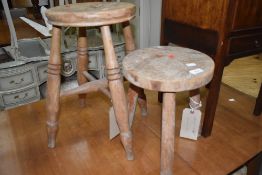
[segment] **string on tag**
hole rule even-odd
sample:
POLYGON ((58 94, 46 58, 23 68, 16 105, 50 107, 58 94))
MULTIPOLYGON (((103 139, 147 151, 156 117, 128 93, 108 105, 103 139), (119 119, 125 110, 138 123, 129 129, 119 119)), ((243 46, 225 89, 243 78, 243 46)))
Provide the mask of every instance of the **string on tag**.
POLYGON ((190 101, 189 104, 190 110, 191 108, 191 113, 194 113, 194 110, 198 109, 203 106, 202 105, 202 104, 200 100, 199 103, 195 101, 192 97, 189 97, 190 101), (193 106, 190 104, 195 104, 193 106))

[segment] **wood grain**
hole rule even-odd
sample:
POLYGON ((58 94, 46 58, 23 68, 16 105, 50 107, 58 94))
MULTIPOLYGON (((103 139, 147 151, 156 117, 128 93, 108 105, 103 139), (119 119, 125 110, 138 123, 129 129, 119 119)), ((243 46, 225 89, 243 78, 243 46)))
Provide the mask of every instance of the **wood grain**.
POLYGON ((223 12, 228 9, 225 8, 227 8, 227 4, 226 0, 217 1, 209 0, 198 0, 190 1, 190 3, 189 4, 187 0, 173 1, 175 0, 162 0, 164 1, 163 12, 165 13, 165 17, 169 19, 174 20, 194 26, 198 26, 203 29, 211 29, 216 31, 220 30, 220 27, 223 21, 220 19, 223 19, 223 12), (177 10, 173 7, 180 7, 178 8, 182 10, 177 10), (217 13, 212 13, 215 12, 217 13), (208 14, 210 15, 205 15, 208 14))
POLYGON ((211 58, 204 54, 200 52, 190 49, 180 47, 162 46, 157 47, 149 48, 137 50, 129 54, 124 58, 123 63, 123 73, 126 79, 136 86, 151 90, 161 91, 166 92, 177 92, 195 89, 201 87, 205 85, 212 79, 214 68, 214 63, 211 58), (197 68, 202 70, 202 72, 196 74, 190 73, 190 71, 198 69, 197 68), (196 65, 192 67, 186 65, 186 64, 194 63, 196 65))
POLYGON ((60 43, 61 39, 61 28, 59 27, 53 26, 52 33, 53 37, 52 38, 51 45, 50 58, 48 62, 48 68, 47 89, 47 120, 46 125, 47 123, 48 143, 48 147, 53 148, 55 147, 56 135, 57 135, 58 127, 58 118, 60 106, 60 92, 61 74, 60 76, 61 70, 61 64, 62 64, 60 51, 61 53, 61 47, 60 43))
POLYGON ((116 117, 117 123, 119 127, 121 138, 121 140, 126 152, 126 156, 128 160, 133 160, 134 156, 132 146, 132 133, 129 126, 128 118, 128 114, 127 101, 124 90, 123 83, 122 78, 121 80, 120 68, 116 59, 116 56, 112 41, 111 32, 109 26, 102 26, 101 29, 102 38, 104 46, 105 56, 105 62, 107 74, 107 78, 109 83, 109 87, 111 94, 112 103, 114 108, 114 110, 116 117))
MULTIPOLYGON (((19 107, 6 111, 0 112, 0 135, 1 139, 0 146, 0 155, 1 159, 0 170, 1 175, 19 174, 36 175, 55 175, 59 174, 70 175, 83 175, 90 174, 103 175, 107 174, 124 175, 157 175, 160 171, 159 161, 160 156, 161 105, 157 101, 157 93, 150 91, 145 91, 149 101, 147 118, 141 118, 138 110, 133 124, 134 142, 134 151, 136 154, 136 159, 131 162, 126 160, 122 151, 119 137, 111 141, 108 138, 108 109, 111 105, 109 100, 102 93, 96 93, 88 94, 87 108, 80 108, 77 95, 66 97, 61 99, 60 121, 60 130, 56 149, 49 149, 45 146, 47 142, 45 124, 46 115, 45 106, 46 102, 45 100, 19 107)), ((213 134, 208 139, 201 138, 197 141, 183 139, 178 137, 181 121, 181 113, 184 107, 188 106, 187 93, 177 93, 176 100, 177 104, 176 117, 176 123, 175 148, 173 170, 176 175, 223 175, 233 171, 262 150, 262 117, 252 117, 252 112, 255 102, 255 98, 250 97, 227 86, 222 85, 214 125, 213 134), (235 98, 237 102, 229 102, 227 98, 235 98)), ((207 92, 201 90, 201 96, 204 97, 207 92)))
POLYGON ((130 3, 120 2, 121 3, 115 2, 90 2, 86 3, 79 3, 61 6, 54 7, 46 11, 46 15, 50 23, 54 25, 63 26, 81 27, 90 26, 95 26, 108 25, 125 22, 130 20, 134 17, 135 13, 135 5, 130 3))
MULTIPOLYGON (((84 71, 87 71, 89 59, 88 58, 88 44, 86 32, 86 28, 84 27, 83 27, 79 28, 79 30, 77 48, 77 80, 79 85, 81 85, 87 82, 87 80, 85 76, 83 74, 84 71)), ((79 94, 80 102, 80 104, 83 108, 85 105, 86 94, 79 94)))
POLYGON ((262 12, 261 14, 262 1, 260 0, 254 0, 250 1, 244 0, 237 0, 237 5, 235 9, 236 12, 234 18, 234 23, 232 24, 232 28, 233 30, 237 30, 241 29, 241 30, 245 29, 249 29, 254 27, 259 28, 261 28, 262 26, 262 12), (250 20, 245 20, 245 19, 249 19, 250 20))
MULTIPOLYGON (((146 116, 147 114, 147 103, 145 94, 143 89, 138 87, 133 86, 135 85, 130 85, 128 92, 128 102, 129 118, 133 118, 137 102, 138 102, 139 106, 140 107, 142 116, 146 116)), ((131 26, 129 22, 125 22, 122 26, 123 26, 123 33, 125 40, 125 46, 126 54, 130 53, 135 50, 135 43, 131 28, 131 26)))
POLYGON ((175 93, 164 93, 163 96, 163 102, 162 117, 162 121, 161 142, 161 159, 160 174, 163 175, 170 175, 175 174, 175 170, 173 174, 172 170, 174 158, 174 152, 175 132, 175 109, 176 111, 175 105, 176 107, 175 98, 175 93))

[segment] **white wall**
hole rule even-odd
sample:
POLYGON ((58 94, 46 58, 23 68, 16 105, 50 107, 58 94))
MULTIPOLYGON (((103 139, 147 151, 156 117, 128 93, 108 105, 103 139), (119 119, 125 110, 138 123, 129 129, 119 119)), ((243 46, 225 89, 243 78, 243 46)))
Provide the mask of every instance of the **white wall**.
POLYGON ((160 45, 160 41, 161 21, 161 12, 162 0, 141 0, 140 3, 140 48, 144 48, 147 47, 160 45))
POLYGON ((147 47, 160 45, 160 41, 161 21, 161 10, 162 0, 119 0, 122 2, 127 2, 134 3, 136 6, 136 18, 133 20, 131 22, 134 33, 135 34, 136 44, 138 48, 145 48, 147 47))

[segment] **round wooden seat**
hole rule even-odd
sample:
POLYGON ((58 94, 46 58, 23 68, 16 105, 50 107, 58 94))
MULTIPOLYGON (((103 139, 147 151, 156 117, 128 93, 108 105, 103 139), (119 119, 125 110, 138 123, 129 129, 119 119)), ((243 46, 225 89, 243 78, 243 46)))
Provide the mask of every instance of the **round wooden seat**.
POLYGON ((214 63, 212 59, 208 56, 200 52, 191 49, 179 47, 163 46, 148 48, 135 51, 129 54, 124 58, 123 63, 123 72, 126 79, 136 86, 151 90, 166 92, 177 92, 189 90, 196 89, 207 84, 212 78, 213 73, 214 69, 214 63))
POLYGON ((135 15, 135 5, 130 3, 120 2, 89 2, 87 3, 79 3, 55 7, 50 9, 46 11, 46 15, 50 23, 57 26, 69 26, 76 27, 97 26, 106 25, 120 23, 131 20, 135 15))

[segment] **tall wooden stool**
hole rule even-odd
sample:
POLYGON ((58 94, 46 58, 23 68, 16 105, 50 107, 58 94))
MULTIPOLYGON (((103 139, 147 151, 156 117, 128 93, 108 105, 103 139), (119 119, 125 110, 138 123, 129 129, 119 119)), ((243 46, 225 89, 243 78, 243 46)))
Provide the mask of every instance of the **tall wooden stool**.
POLYGON ((126 45, 127 52, 133 51, 135 48, 130 26, 129 21, 135 16, 135 5, 128 3, 106 2, 92 2, 90 3, 84 3, 59 6, 47 10, 46 15, 49 21, 53 26, 51 53, 48 65, 47 96, 47 110, 48 114, 47 121, 48 143, 48 147, 52 148, 55 147, 55 141, 58 129, 59 98, 61 94, 64 95, 70 95, 74 93, 82 95, 83 98, 85 93, 95 91, 100 91, 110 97, 111 97, 116 117, 116 119, 120 129, 121 140, 126 152, 127 160, 133 160, 132 141, 132 134, 128 122, 128 114, 127 103, 120 72, 120 69, 116 57, 112 41, 110 29, 109 25, 119 23, 123 23, 123 29, 126 45), (60 52, 61 28, 62 26, 79 27, 78 48, 78 81, 81 86, 68 92, 60 92, 60 82, 61 60, 60 52), (94 80, 91 75, 87 73, 88 56, 86 31, 85 27, 89 27, 92 26, 100 26, 104 46, 107 75, 107 80, 94 80), (110 92, 106 89, 109 85, 110 92), (87 79, 95 81, 87 82, 87 79))
POLYGON ((214 68, 214 63, 211 58, 204 54, 197 51, 185 48, 179 47, 159 46, 151 48, 143 49, 132 52, 125 57, 123 61, 123 73, 127 80, 138 87, 163 92, 162 126, 161 147, 161 175, 171 175, 172 173, 174 154, 175 126, 175 92, 193 90, 205 85, 212 79, 214 68))

